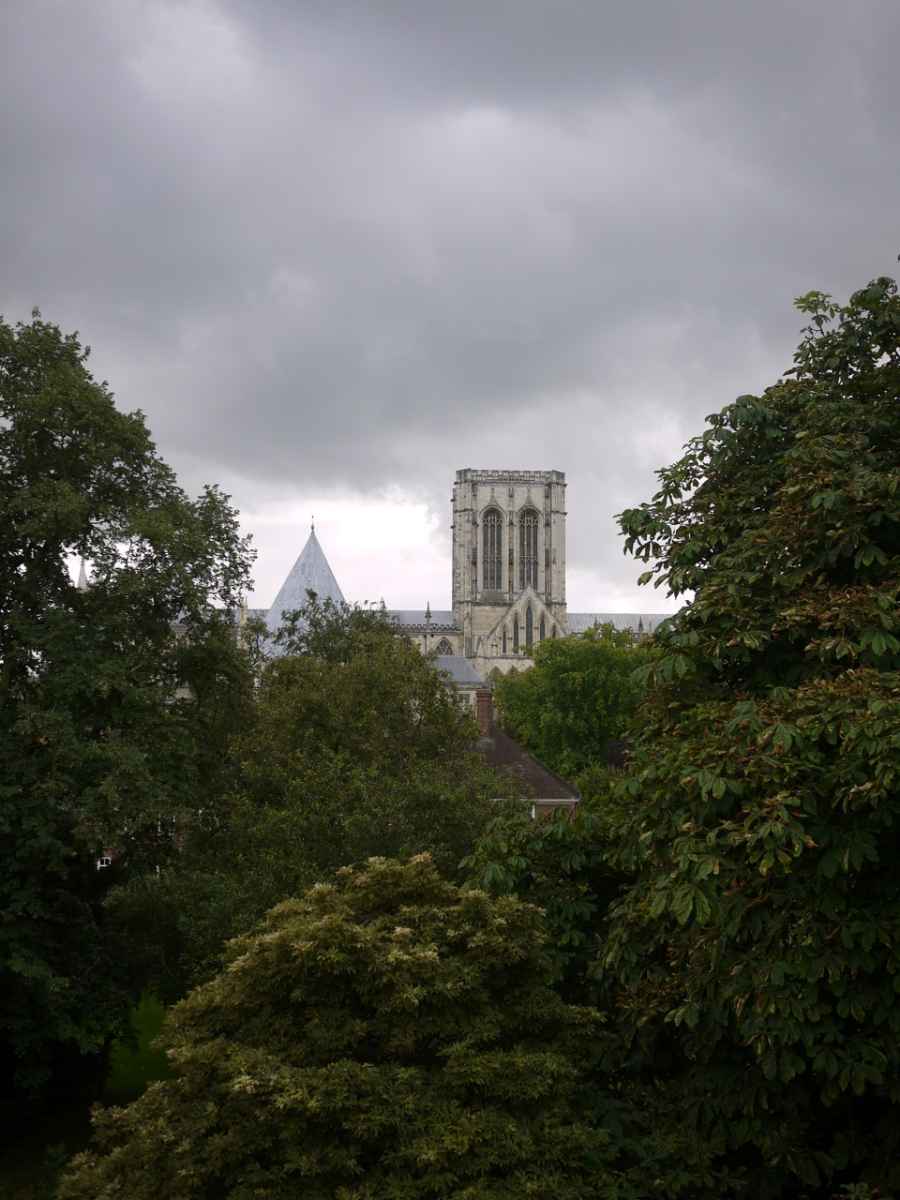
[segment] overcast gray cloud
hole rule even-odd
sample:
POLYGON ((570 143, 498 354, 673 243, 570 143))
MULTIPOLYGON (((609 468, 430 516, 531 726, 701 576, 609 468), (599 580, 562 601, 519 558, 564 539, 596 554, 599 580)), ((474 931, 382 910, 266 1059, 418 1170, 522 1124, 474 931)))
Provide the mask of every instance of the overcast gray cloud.
MULTIPOLYGON (((617 3, 510 0, 320 2, 28 2, 6 12, 3 171, 0 177, 0 312, 24 318, 34 305, 93 344, 95 367, 127 406, 144 408, 162 451, 191 485, 221 479, 262 529, 286 504, 370 506, 387 493, 437 514, 436 549, 422 581, 411 550, 399 576, 387 542, 382 578, 344 587, 349 594, 446 602, 445 524, 452 474, 458 466, 558 467, 570 477, 570 599, 575 607, 660 607, 660 597, 634 590, 635 566, 621 558, 612 514, 652 491, 654 468, 670 461, 710 411, 773 380, 787 364, 800 327, 790 299, 814 286, 841 294, 895 265, 900 207, 900 84, 894 67, 900 16, 895 0, 617 3)), ((331 557, 379 572, 346 519, 331 557)), ((271 561, 281 537, 289 558, 302 536, 283 532, 261 545, 260 588, 269 587, 283 564, 271 561)))

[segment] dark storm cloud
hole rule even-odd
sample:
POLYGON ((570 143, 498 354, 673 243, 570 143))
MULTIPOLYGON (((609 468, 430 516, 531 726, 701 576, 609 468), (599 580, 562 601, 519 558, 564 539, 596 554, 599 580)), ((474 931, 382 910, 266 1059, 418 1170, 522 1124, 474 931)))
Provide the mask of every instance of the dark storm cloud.
POLYGON ((892 63, 900 32, 900 8, 891 3, 537 3, 520 0, 382 3, 60 3, 32 0, 7 14, 8 68, 0 81, 7 116, 0 201, 3 260, 0 306, 7 317, 24 316, 36 302, 50 318, 81 329, 124 406, 145 408, 164 454, 187 472, 230 481, 237 497, 401 486, 443 507, 458 466, 558 466, 570 473, 573 564, 625 581, 610 514, 649 493, 653 467, 669 461, 710 410, 771 381, 787 363, 800 325, 790 298, 814 286, 841 293, 892 267, 900 241, 900 87, 892 63))

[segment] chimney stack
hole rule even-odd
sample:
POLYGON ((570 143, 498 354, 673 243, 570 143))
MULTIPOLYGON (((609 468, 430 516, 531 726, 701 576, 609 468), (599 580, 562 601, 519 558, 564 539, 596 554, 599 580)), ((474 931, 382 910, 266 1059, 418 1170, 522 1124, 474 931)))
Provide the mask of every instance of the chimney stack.
POLYGON ((475 692, 476 708, 476 719, 481 737, 488 738, 492 736, 493 716, 492 695, 490 689, 480 688, 475 692))

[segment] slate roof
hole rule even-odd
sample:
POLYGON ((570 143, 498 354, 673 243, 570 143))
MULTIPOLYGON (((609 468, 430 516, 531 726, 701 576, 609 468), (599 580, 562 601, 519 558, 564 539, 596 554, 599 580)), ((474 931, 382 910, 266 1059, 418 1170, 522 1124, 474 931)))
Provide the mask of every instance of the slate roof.
POLYGON ((437 655, 434 660, 436 668, 449 674, 456 685, 484 686, 484 682, 481 676, 468 659, 463 656, 453 655, 437 655))
POLYGON ((478 748, 490 766, 513 776, 525 785, 526 798, 536 800, 551 800, 577 802, 580 798, 578 790, 544 766, 514 739, 495 725, 489 736, 479 739, 478 748))
POLYGON ((425 627, 435 630, 459 632, 452 610, 430 610, 430 622, 426 620, 428 610, 398 610, 388 609, 387 614, 392 622, 400 626, 425 627))
POLYGON ((328 599, 341 606, 344 602, 344 597, 313 529, 312 529, 305 546, 285 580, 266 616, 266 624, 273 634, 281 624, 283 612, 302 608, 307 602, 307 590, 313 590, 321 602, 328 599))
POLYGON ((576 613, 568 612, 567 619, 569 633, 582 633, 596 626, 610 623, 618 630, 631 630, 638 633, 639 627, 645 633, 652 633, 662 621, 670 618, 675 614, 621 613, 576 613))

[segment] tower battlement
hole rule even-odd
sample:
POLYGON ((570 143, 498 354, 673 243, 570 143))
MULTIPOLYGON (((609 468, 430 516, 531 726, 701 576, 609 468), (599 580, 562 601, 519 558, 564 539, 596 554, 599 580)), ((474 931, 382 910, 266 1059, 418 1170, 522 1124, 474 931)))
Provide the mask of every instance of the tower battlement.
POLYGON ((514 470, 487 470, 467 468, 456 471, 456 483, 524 483, 533 482, 557 484, 565 486, 565 473, 557 470, 542 470, 536 471, 514 470))

